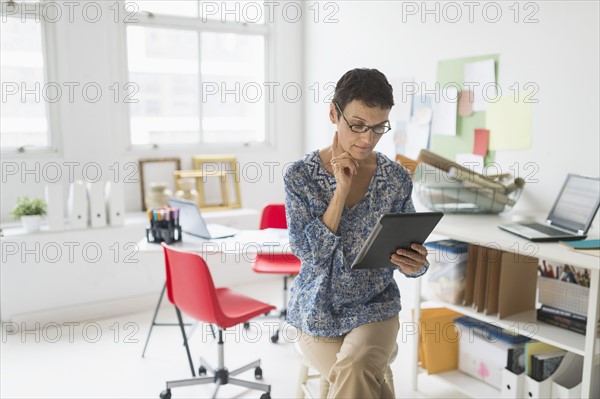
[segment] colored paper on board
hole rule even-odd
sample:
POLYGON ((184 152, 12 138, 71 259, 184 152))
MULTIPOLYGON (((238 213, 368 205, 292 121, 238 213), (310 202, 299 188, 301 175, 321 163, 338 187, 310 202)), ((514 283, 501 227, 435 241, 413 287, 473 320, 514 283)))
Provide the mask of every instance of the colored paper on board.
POLYGON ((523 95, 516 96, 512 94, 507 94, 494 103, 489 103, 486 118, 485 126, 490 131, 489 150, 503 150, 526 149, 531 147, 531 134, 532 112, 531 103, 524 102, 523 95))
POLYGON ((485 157, 488 150, 489 142, 489 137, 490 133, 489 130, 483 129, 475 129, 474 144, 473 150, 473 154, 479 155, 485 157))
POLYGON ((473 90, 462 90, 459 92, 458 105, 458 115, 462 117, 467 117, 473 114, 473 90))
MULTIPOLYGON (((475 112, 467 117, 461 116, 459 112, 457 119, 456 136, 432 135, 430 142, 430 150, 441 156, 450 159, 455 159, 457 153, 472 153, 474 144, 474 132, 475 130, 486 126, 486 112, 475 112)), ((495 65, 496 76, 499 70, 499 55, 496 54, 473 57, 438 61, 437 75, 436 79, 441 89, 451 86, 464 89, 464 64, 492 59, 495 65)), ((485 156, 486 163, 492 162, 494 157, 493 151, 488 151, 486 158, 485 156)))
POLYGON ((421 149, 428 149, 430 137, 430 124, 426 123, 408 122, 406 126, 406 153, 404 155, 412 159, 417 159, 421 149))
POLYGON ((392 125, 392 131, 389 132, 388 135, 393 135, 396 148, 396 153, 401 154, 406 156, 407 136, 407 128, 408 122, 397 122, 392 125))
POLYGON ((433 113, 432 118, 431 134, 437 134, 451 136, 456 136, 457 107, 458 91, 456 87, 450 86, 440 92, 436 99, 433 101, 432 108, 433 113))
POLYGON ((414 82, 414 78, 404 77, 388 77, 389 81, 393 88, 394 105, 391 110, 389 116, 389 120, 393 128, 395 123, 400 122, 409 122, 412 114, 413 100, 414 82))
POLYGON ((410 121, 420 124, 430 124, 432 117, 432 109, 433 97, 430 95, 421 93, 413 96, 413 109, 412 116, 410 121))
POLYGON ((486 111, 488 104, 488 99, 497 99, 495 64, 493 59, 488 59, 482 61, 467 63, 464 66, 464 80, 463 85, 467 88, 473 88, 474 93, 473 100, 473 112, 486 111))

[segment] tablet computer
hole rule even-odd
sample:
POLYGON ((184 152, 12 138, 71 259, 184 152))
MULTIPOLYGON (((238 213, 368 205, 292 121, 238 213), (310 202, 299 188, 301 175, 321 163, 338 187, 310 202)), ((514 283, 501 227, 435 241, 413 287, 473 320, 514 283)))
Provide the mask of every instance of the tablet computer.
POLYGON ((421 212, 417 213, 383 214, 378 220, 351 266, 352 269, 363 269, 397 267, 390 261, 390 257, 398 248, 409 249, 412 243, 417 243, 422 245, 443 216, 443 212, 421 212))

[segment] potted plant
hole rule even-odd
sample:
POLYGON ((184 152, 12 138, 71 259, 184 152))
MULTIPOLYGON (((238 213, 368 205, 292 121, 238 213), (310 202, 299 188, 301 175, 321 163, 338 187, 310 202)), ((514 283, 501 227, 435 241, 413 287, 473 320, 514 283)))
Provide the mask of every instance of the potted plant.
POLYGON ((46 215, 46 204, 44 200, 40 199, 31 199, 26 196, 17 198, 17 204, 15 208, 11 213, 15 218, 20 218, 26 232, 34 232, 39 231, 41 222, 41 216, 46 215))

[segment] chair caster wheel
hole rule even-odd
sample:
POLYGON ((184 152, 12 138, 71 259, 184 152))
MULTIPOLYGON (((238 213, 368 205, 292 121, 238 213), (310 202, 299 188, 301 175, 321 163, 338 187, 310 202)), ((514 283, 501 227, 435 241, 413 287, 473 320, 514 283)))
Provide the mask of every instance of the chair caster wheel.
POLYGON ((203 376, 207 375, 207 371, 205 367, 201 366, 200 366, 198 370, 198 372, 199 376, 203 376))
POLYGON ((261 395, 260 399, 271 399, 270 393, 265 393, 261 395))
POLYGON ((243 324, 243 328, 246 330, 248 330, 250 327, 250 323, 246 322, 243 324))
POLYGON ((273 343, 277 343, 279 339, 279 332, 276 332, 275 334, 270 337, 270 342, 273 343))
MULTIPOLYGON (((263 376, 261 367, 256 367, 255 370, 255 379, 262 380, 263 376)), ((262 396, 261 397, 262 399, 262 396)))
POLYGON ((163 391, 159 394, 160 399, 171 399, 171 393, 170 389, 167 389, 163 391))

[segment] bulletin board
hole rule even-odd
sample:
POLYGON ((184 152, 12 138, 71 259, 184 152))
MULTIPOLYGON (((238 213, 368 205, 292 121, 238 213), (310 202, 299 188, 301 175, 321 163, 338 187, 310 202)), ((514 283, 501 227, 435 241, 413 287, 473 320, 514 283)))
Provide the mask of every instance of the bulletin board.
MULTIPOLYGON (((474 142, 474 133, 475 129, 486 129, 485 111, 473 112, 470 116, 464 117, 457 115, 456 136, 431 135, 430 150, 448 159, 454 160, 457 153, 472 153, 474 142)), ((499 54, 493 54, 480 56, 440 61, 438 64, 436 81, 438 82, 441 88, 450 83, 457 84, 464 89, 464 68, 465 64, 492 59, 494 62, 496 83, 498 80, 499 54)), ((488 151, 485 161, 486 165, 494 160, 494 151, 488 151)))

